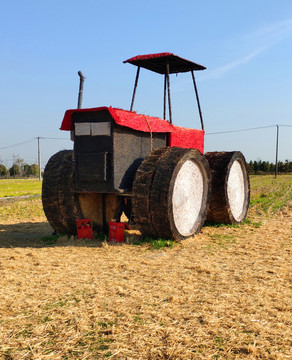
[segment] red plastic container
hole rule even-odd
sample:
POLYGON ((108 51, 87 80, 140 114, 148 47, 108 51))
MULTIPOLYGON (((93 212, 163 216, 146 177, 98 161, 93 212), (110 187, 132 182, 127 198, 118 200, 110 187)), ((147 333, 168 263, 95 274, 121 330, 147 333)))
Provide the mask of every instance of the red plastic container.
POLYGON ((92 219, 78 219, 77 221, 76 219, 77 233, 77 237, 78 239, 85 238, 94 240, 93 239, 93 234, 92 223, 92 219))
POLYGON ((109 222, 109 236, 108 241, 111 242, 117 243, 119 242, 123 242, 124 240, 124 229, 130 229, 126 223, 114 222, 109 222))

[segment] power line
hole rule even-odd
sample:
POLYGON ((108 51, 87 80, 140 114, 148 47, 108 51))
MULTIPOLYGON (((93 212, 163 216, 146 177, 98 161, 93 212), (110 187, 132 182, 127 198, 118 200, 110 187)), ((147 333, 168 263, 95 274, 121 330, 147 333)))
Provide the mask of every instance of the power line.
MULTIPOLYGON (((290 124, 286 125, 274 125, 258 127, 242 129, 235 130, 225 131, 210 133, 205 133, 205 135, 212 135, 230 133, 239 132, 256 130, 275 127, 277 126, 282 127, 292 127, 292 125, 288 125, 290 124)), ((2 150, 14 147, 25 144, 37 139, 52 140, 61 140, 70 141, 70 139, 69 138, 65 138, 45 137, 36 137, 31 139, 30 139, 14 144, 2 147, 0 147, 0 150, 2 150)))
POLYGON ((230 133, 239 132, 255 130, 267 128, 272 128, 277 126, 275 125, 270 125, 272 126, 267 126, 251 128, 242 129, 227 131, 218 132, 210 133, 205 133, 205 135, 210 135, 221 134, 230 133))
POLYGON ((0 150, 6 149, 17 146, 27 143, 34 141, 34 137, 33 139, 31 139, 15 144, 3 147, 0 148, 0 150))
MULTIPOLYGON (((38 138, 36 137, 37 138, 31 138, 33 139, 26 140, 22 142, 6 146, 2 147, 0 147, 0 150, 2 150, 14 147, 28 143, 33 141, 38 138)), ((40 139, 44 139, 61 140, 65 140, 70 141, 70 139, 60 138, 56 138, 42 137, 38 137, 40 139)))
POLYGON ((210 133, 205 133, 205 135, 209 135, 222 134, 228 133, 241 132, 246 131, 257 130, 261 129, 277 127, 277 126, 282 127, 292 127, 292 125, 288 125, 290 124, 286 125, 274 125, 266 126, 251 128, 242 129, 227 131, 218 132, 210 133))
POLYGON ((47 137, 36 137, 35 139, 39 138, 40 139, 45 139, 60 140, 65 140, 69 141, 71 139, 67 138, 61 138, 47 137))

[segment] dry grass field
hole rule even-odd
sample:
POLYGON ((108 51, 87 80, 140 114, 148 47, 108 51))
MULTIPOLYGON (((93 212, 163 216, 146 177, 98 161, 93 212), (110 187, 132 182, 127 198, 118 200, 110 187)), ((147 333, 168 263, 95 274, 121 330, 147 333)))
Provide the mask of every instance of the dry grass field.
POLYGON ((219 226, 205 226, 200 234, 193 238, 177 244, 167 243, 169 247, 156 248, 150 243, 135 245, 140 236, 131 233, 127 234, 127 242, 120 245, 109 245, 104 238, 94 241, 63 237, 57 239, 50 236, 51 230, 42 211, 40 198, 0 201, 0 245, 1 249, 0 266, 0 359, 10 360, 45 359, 152 359, 195 359, 292 359, 292 268, 291 264, 292 224, 292 176, 280 176, 275 180, 269 176, 251 178, 252 190, 252 205, 246 223, 237 227, 219 226))

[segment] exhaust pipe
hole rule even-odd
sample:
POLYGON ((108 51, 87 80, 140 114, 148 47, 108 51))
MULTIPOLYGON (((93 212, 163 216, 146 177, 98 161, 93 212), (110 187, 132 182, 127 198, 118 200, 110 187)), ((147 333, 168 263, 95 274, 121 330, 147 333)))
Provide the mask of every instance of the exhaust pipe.
POLYGON ((78 71, 78 74, 80 78, 79 88, 78 101, 78 109, 81 109, 82 107, 83 91, 83 87, 85 78, 81 71, 78 71))

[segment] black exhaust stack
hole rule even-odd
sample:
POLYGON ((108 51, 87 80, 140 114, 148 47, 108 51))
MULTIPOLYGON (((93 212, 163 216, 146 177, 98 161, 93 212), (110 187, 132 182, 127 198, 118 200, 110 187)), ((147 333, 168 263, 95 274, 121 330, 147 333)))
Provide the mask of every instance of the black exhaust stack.
POLYGON ((78 101, 78 109, 82 108, 83 91, 83 87, 85 78, 81 71, 78 71, 78 74, 80 78, 79 88, 78 101))

